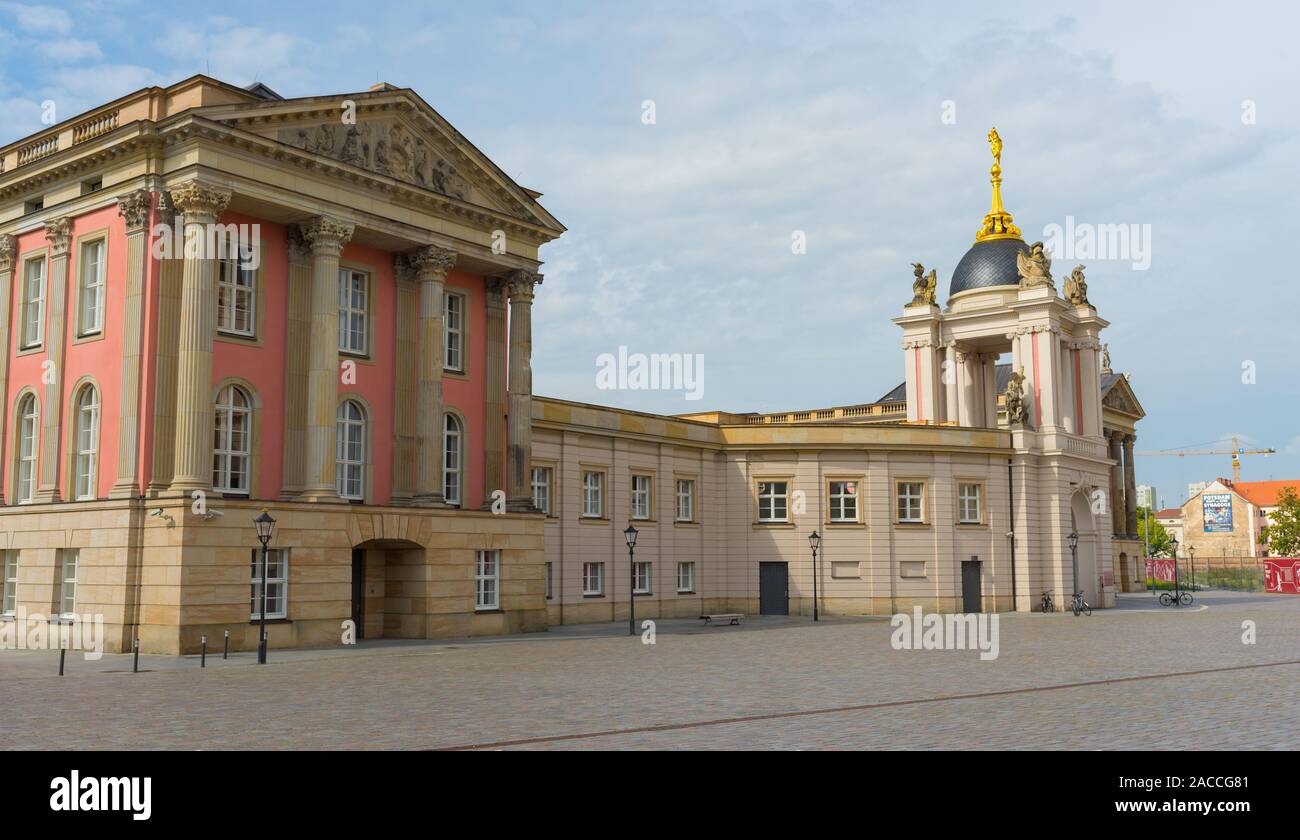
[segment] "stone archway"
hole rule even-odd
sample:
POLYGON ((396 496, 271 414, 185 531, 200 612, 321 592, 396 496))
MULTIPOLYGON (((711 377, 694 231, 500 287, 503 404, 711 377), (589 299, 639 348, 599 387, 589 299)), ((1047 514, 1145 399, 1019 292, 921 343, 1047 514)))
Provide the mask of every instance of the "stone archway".
MULTIPOLYGON (((1098 541, 1100 537, 1097 532, 1096 523, 1090 504, 1090 496, 1085 487, 1072 495, 1071 502, 1071 527, 1078 535, 1077 555, 1078 569, 1078 579, 1075 586, 1084 593, 1084 598, 1094 607, 1103 606, 1098 567, 1098 541)), ((1065 603, 1068 607, 1069 592, 1065 603)), ((1067 554, 1066 561, 1071 561, 1067 554)))
POLYGON ((384 638, 426 638, 429 595, 429 577, 425 558, 426 548, 410 541, 395 539, 371 539, 352 546, 352 594, 351 615, 358 623, 358 638, 365 640, 384 638))

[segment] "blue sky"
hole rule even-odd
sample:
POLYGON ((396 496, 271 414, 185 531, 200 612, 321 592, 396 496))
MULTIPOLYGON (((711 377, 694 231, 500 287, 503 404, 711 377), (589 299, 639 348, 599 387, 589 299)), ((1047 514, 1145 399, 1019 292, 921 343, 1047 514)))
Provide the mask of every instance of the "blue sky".
MULTIPOLYGON (((911 261, 939 269, 941 298, 987 207, 988 127, 996 124, 1004 140, 1004 197, 1029 240, 1070 216, 1085 224, 1151 224, 1152 266, 1141 272, 1118 260, 1089 262, 1090 297, 1112 325, 1106 332, 1116 370, 1128 371, 1149 416, 1139 425, 1139 450, 1211 444, 1233 434, 1281 454, 1246 460, 1245 479, 1300 478, 1300 375, 1297 371, 1300 280, 1290 246, 1300 234, 1300 62, 1293 45, 1300 11, 1278 3, 1178 4, 1005 2, 992 17, 974 4, 860 3, 250 3, 196 4, 92 0, 47 6, 0 2, 0 120, 5 142, 39 129, 41 102, 54 101, 61 119, 135 89, 205 72, 239 85, 259 79, 286 96, 361 90, 378 81, 412 87, 520 183, 546 193, 543 202, 571 231, 543 251, 546 278, 536 305, 535 389, 542 394, 662 412, 804 408, 871 401, 903 379, 898 329, 888 321, 910 297, 911 261), (681 392, 596 390, 596 358, 623 345, 633 352, 703 353, 707 362, 704 399, 687 403, 681 392), (806 232, 807 254, 791 253, 793 231, 806 232), (655 124, 641 121, 644 101, 655 102, 655 124), (955 104, 956 123, 941 120, 945 100, 955 104), (1241 382, 1245 362, 1255 365, 1255 384, 1241 382), (1254 123, 1241 119, 1246 102, 1254 104, 1254 123)), ((1141 460, 1138 475, 1175 505, 1186 483, 1229 473, 1227 458, 1141 460)))

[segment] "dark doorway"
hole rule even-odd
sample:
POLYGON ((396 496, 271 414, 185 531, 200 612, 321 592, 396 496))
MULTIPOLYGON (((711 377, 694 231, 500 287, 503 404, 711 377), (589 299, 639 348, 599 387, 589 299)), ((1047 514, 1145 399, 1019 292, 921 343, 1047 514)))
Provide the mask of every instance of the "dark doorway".
POLYGON ((973 558, 962 562, 962 577, 963 613, 978 613, 982 611, 981 573, 982 565, 980 560, 973 558))
POLYGON ((776 562, 759 562, 760 580, 760 615, 789 615, 787 564, 776 562))
POLYGON ((352 601, 351 618, 355 627, 356 637, 358 641, 364 638, 365 616, 365 569, 366 549, 353 549, 351 557, 352 561, 352 601))

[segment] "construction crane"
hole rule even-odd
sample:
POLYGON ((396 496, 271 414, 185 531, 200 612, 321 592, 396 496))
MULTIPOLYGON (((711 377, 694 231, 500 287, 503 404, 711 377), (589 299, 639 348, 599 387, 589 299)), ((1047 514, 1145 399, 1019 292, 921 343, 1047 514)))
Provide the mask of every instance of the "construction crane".
POLYGON ((1178 457, 1195 456, 1217 456, 1230 455, 1231 459, 1234 483, 1241 481, 1241 468, 1240 455, 1266 455, 1275 454, 1276 450, 1272 448, 1252 449, 1241 448, 1239 440, 1235 435, 1232 439, 1235 448, 1228 450, 1180 450, 1146 451, 1135 452, 1137 456, 1174 456, 1178 457))

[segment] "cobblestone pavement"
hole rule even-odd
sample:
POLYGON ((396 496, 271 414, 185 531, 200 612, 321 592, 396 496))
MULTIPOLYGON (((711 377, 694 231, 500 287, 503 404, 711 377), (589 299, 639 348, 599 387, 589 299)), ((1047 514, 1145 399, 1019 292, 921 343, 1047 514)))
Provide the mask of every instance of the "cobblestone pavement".
POLYGON ((199 670, 197 657, 141 657, 141 673, 132 674, 130 656, 107 656, 95 663, 69 655, 66 677, 57 677, 57 657, 50 652, 0 651, 0 749, 236 749, 353 748, 420 749, 476 746, 492 749, 831 749, 835 748, 1300 749, 1300 597, 1202 592, 1197 609, 1159 608, 1145 595, 1123 596, 1120 609, 1095 612, 1091 618, 1017 613, 999 617, 999 658, 984 663, 975 651, 893 650, 888 620, 752 619, 740 627, 701 628, 696 621, 660 621, 655 646, 627 636, 625 623, 558 628, 542 634, 469 640, 374 643, 356 650, 272 651, 272 664, 259 668, 247 654, 199 670), (1242 644, 1244 620, 1256 622, 1257 644, 1242 644))

